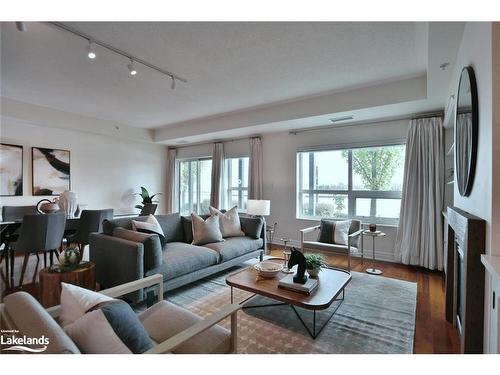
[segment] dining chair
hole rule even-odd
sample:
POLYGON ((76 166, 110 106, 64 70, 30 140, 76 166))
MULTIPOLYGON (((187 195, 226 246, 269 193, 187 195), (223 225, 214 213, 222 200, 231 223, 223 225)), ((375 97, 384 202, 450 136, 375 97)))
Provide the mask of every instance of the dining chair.
MULTIPOLYGON (((1 234, 0 245, 3 244, 5 245, 0 255, 0 264, 5 258, 6 278, 9 274, 9 258, 8 253, 10 249, 10 244, 18 239, 20 231, 20 224, 25 214, 37 214, 38 212, 35 205, 31 206, 2 206, 2 222, 19 222, 19 224, 14 224, 10 225, 3 230, 1 234)), ((11 259, 11 264, 13 263, 11 259)))
POLYGON ((68 245, 73 244, 77 244, 80 250, 81 257, 83 257, 84 247, 89 244, 89 234, 95 232, 102 232, 102 224, 104 220, 109 220, 113 219, 114 209, 103 209, 101 210, 82 210, 78 223, 77 228, 77 232, 67 237, 66 238, 68 245))
POLYGON ((18 240, 12 244, 13 252, 25 252, 20 278, 19 286, 22 286, 30 254, 35 254, 37 257, 37 262, 33 279, 34 283, 38 270, 39 258, 38 253, 43 251, 45 268, 47 265, 47 261, 46 257, 48 252, 50 255, 50 264, 53 265, 53 254, 57 254, 57 249, 60 247, 64 233, 66 217, 64 213, 61 212, 44 215, 38 214, 30 214, 24 215, 22 224, 18 240))

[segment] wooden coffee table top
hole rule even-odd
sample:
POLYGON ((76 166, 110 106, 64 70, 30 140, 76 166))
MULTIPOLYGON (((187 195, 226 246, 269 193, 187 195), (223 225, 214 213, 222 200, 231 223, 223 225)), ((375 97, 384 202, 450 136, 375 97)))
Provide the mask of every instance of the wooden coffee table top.
MULTIPOLYGON (((319 284, 315 291, 310 295, 283 289, 278 287, 279 280, 288 274, 281 272, 274 278, 270 279, 266 278, 262 278, 258 275, 258 271, 253 268, 253 265, 231 274, 226 278, 226 282, 229 286, 240 289, 310 310, 322 310, 328 308, 345 287, 351 281, 351 276, 349 272, 341 269, 331 268, 323 268, 319 275, 319 284)), ((266 259, 282 264, 285 260, 277 258, 266 259)))

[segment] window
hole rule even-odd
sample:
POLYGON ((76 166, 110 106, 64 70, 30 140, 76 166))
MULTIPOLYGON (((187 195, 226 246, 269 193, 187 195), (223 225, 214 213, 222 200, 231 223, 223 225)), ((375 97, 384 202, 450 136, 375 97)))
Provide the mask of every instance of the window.
POLYGON ((178 171, 179 211, 183 216, 193 212, 200 214, 206 214, 209 210, 211 187, 211 171, 212 163, 211 159, 196 159, 192 160, 178 161, 178 171))
POLYGON ((356 218, 367 221, 390 224, 398 223, 402 190, 405 145, 392 145, 387 146, 305 152, 298 152, 297 157, 297 183, 298 187, 297 206, 297 214, 298 218, 318 219, 326 217, 339 218, 356 218))
POLYGON ((241 210, 246 209, 246 203, 248 195, 248 177, 249 157, 242 157, 238 158, 229 158, 225 160, 224 190, 223 204, 225 208, 229 209, 236 206, 241 210))

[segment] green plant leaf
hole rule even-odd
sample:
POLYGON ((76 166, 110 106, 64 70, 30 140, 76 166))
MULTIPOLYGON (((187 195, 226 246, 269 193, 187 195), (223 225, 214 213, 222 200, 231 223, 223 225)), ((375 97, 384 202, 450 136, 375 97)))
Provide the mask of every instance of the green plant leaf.
POLYGON ((143 206, 141 205, 135 205, 135 208, 140 209, 142 210, 143 208, 143 206))
POLYGON ((147 189, 145 187, 141 186, 141 194, 140 194, 141 196, 144 200, 148 198, 149 198, 149 193, 147 189))

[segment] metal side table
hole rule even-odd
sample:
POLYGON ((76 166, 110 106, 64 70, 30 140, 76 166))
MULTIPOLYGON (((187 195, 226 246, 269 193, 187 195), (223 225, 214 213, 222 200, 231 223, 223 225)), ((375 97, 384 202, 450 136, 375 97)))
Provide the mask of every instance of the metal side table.
MULTIPOLYGON (((371 268, 367 268, 366 271, 367 273, 375 275, 380 275, 384 272, 380 270, 375 268, 375 239, 377 238, 384 237, 387 235, 386 234, 380 231, 370 232, 372 231, 366 230, 362 232, 363 237, 364 236, 372 237, 372 249, 373 247, 372 263, 371 268)), ((364 241, 361 242, 362 250, 362 254, 364 251, 364 241)))

